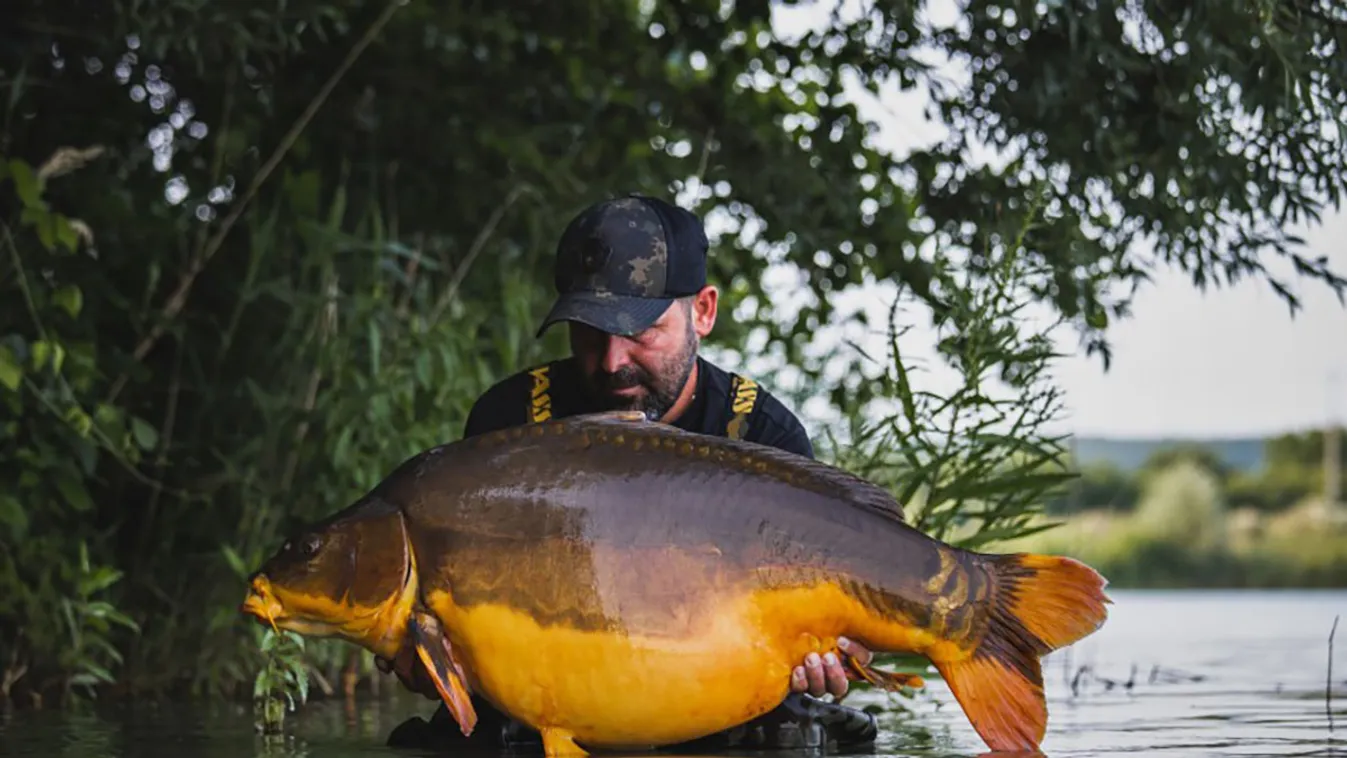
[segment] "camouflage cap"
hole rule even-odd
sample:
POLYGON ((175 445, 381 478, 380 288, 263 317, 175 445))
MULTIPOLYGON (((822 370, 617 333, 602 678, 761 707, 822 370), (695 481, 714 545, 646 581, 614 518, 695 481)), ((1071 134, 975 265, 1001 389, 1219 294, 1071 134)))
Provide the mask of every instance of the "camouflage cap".
POLYGON ((577 321, 611 334, 631 335, 640 332, 655 322, 676 298, 697 293, 706 283, 707 239, 700 220, 689 211, 657 199, 637 194, 592 204, 576 216, 565 229, 558 244, 553 281, 559 296, 538 330, 539 337, 557 321, 577 321))

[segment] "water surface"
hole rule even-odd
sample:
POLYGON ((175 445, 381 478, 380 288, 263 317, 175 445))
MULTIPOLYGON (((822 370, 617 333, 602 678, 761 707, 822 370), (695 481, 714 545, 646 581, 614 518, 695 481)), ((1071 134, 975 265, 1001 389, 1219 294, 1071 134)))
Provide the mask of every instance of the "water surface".
MULTIPOLYGON (((1114 590, 1110 621, 1097 635, 1044 661, 1051 722, 1042 752, 1050 758, 1117 756, 1347 756, 1347 591, 1223 592, 1114 590), (1325 700, 1329 631, 1336 614, 1341 614, 1334 668, 1333 710, 1336 731, 1330 732, 1325 700)), ((99 716, 20 712, 0 722, 0 756, 90 758, 180 756, 223 758, 318 756, 336 758, 417 756, 417 751, 386 749, 382 742, 395 725, 410 715, 430 716, 434 703, 413 697, 360 703, 354 713, 339 702, 311 704, 289 718, 287 739, 270 741, 253 734, 250 710, 232 705, 138 707, 99 716)), ((926 694, 913 703, 867 692, 847 699, 849 704, 894 703, 881 718, 882 732, 874 753, 885 758, 973 758, 986 750, 941 681, 929 680, 926 694)))

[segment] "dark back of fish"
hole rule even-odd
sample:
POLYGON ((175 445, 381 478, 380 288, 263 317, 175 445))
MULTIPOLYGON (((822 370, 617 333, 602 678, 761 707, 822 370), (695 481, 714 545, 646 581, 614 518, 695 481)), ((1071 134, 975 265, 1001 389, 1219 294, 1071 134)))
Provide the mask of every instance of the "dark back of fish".
POLYGON ((667 425, 602 419, 571 420, 517 428, 443 446, 405 463, 372 493, 404 510, 425 581, 451 588, 457 603, 502 602, 533 614, 541 623, 564 622, 583 628, 631 629, 671 623, 669 613, 706 603, 708 593, 833 581, 865 600, 882 594, 882 602, 920 623, 931 598, 925 583, 941 570, 941 546, 903 523, 896 504, 886 491, 824 464, 767 447, 687 433, 667 425))

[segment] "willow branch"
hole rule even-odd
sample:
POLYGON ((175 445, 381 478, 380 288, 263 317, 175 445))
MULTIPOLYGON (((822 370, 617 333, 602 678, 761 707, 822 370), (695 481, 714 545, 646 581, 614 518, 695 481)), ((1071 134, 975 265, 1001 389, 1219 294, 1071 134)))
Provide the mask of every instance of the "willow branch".
POLYGON ((529 187, 520 183, 511 189, 502 203, 497 206, 475 238, 467 254, 454 273, 450 282, 434 307, 427 323, 436 323, 443 311, 453 300, 473 263, 483 250, 486 244, 508 210, 529 187))

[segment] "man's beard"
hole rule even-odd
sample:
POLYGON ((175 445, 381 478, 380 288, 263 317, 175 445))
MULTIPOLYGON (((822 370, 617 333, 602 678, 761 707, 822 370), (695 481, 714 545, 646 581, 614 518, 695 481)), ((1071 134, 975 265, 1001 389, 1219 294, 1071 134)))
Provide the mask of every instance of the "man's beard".
POLYGON ((635 364, 626 365, 613 374, 598 368, 588 379, 591 395, 602 410, 640 410, 651 420, 656 420, 664 416, 678 399, 695 363, 699 339, 689 324, 688 336, 680 353, 661 367, 656 375, 635 364), (616 390, 638 386, 645 390, 644 394, 629 397, 611 394, 616 390))

